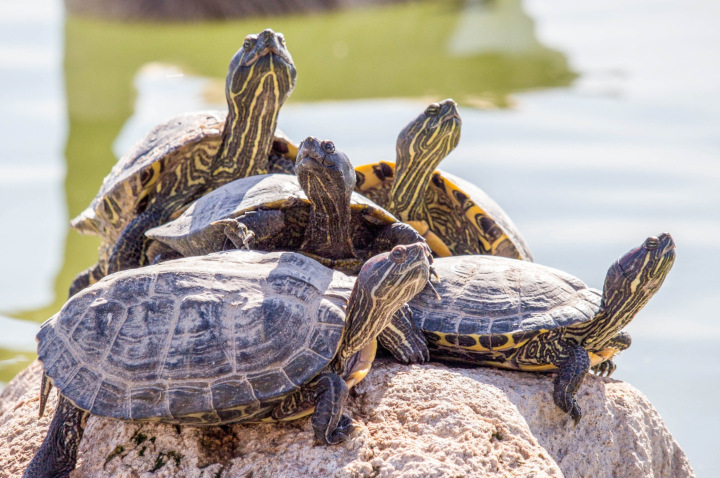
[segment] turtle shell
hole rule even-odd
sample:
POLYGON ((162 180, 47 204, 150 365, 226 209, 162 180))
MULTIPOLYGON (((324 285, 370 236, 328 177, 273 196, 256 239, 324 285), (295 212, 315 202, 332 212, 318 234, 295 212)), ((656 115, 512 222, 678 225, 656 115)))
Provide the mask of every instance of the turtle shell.
POLYGON ((183 259, 112 274, 71 298, 57 315, 45 322, 37 336, 39 357, 49 378, 62 394, 80 408, 100 416, 131 421, 148 420, 179 424, 212 425, 238 421, 258 421, 279 401, 309 381, 329 364, 338 348, 344 327, 346 307, 355 281, 341 274, 297 253, 269 253, 250 251, 230 251, 208 256, 183 259))
MULTIPOLYGON (((432 224, 424 226, 425 230, 419 230, 435 253, 442 257, 467 254, 483 254, 520 259, 532 262, 532 255, 527 244, 512 221, 502 208, 483 191, 469 182, 437 169, 426 192, 425 200, 432 224)), ((358 180, 356 190, 381 206, 386 207, 390 200, 390 195, 394 181, 395 162, 382 162, 363 165, 356 168, 358 180)))
MULTIPOLYGON (((239 179, 220 187, 194 202, 179 218, 146 232, 147 237, 164 243, 186 256, 202 255, 234 247, 226 237, 223 225, 212 224, 222 219, 235 218, 251 211, 260 210, 284 210, 289 227, 280 233, 283 237, 280 241, 287 248, 300 248, 308 218, 310 202, 300 186, 296 176, 283 174, 268 174, 239 179)), ((352 236, 358 249, 364 249, 376 236, 366 227, 374 225, 381 227, 398 221, 388 212, 360 194, 353 193, 351 197, 351 209, 353 232, 352 236)), ((261 243, 258 248, 266 250, 273 247, 261 243)))
POLYGON ((476 362, 488 361, 495 365, 513 367, 505 362, 508 355, 532 338, 557 328, 592 320, 599 310, 602 296, 600 291, 588 288, 582 281, 564 272, 537 264, 500 257, 475 255, 440 258, 433 262, 440 279, 439 284, 434 285, 442 299, 438 301, 432 292, 425 290, 416 296, 409 304, 413 312, 413 318, 429 339, 431 346, 460 349, 475 353, 476 362))
MULTIPOLYGON (((197 171, 207 169, 221 146, 222 134, 227 113, 218 111, 204 111, 179 115, 157 126, 131 148, 118 162, 104 180, 100 190, 87 209, 70 223, 73 228, 84 234, 97 235, 114 243, 124 228, 155 199, 155 192, 162 175, 180 175, 191 159, 197 171)), ((278 130, 275 134, 271 154, 271 162, 282 163, 288 159, 294 160, 298 149, 288 137, 278 130)), ((168 195, 183 195, 183 191, 171 190, 168 195)))

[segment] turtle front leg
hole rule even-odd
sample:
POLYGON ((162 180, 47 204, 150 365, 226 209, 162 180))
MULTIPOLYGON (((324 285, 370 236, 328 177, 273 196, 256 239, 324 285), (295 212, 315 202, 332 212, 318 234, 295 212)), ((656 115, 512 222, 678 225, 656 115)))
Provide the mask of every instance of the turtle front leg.
POLYGON ((285 229, 285 213, 280 210, 260 210, 249 212, 236 218, 227 219, 214 222, 213 225, 224 226, 225 235, 230 239, 237 249, 255 249, 257 244, 261 250, 275 242, 285 229))
MULTIPOLYGON (((397 245, 407 245, 420 242, 425 243, 425 239, 412 227, 404 223, 397 222, 387 226, 379 232, 373 244, 372 249, 373 255, 389 251, 397 245)), ((428 246, 428 254, 430 250, 428 246)))
POLYGON ((396 360, 402 363, 407 364, 423 363, 429 361, 429 353, 427 341, 424 335, 417 326, 413 320, 412 311, 406 303, 396 312, 388 326, 378 335, 378 340, 384 348, 390 352, 396 360))
POLYGON ((24 472, 23 478, 64 478, 69 476, 76 466, 78 447, 83 435, 88 413, 73 406, 69 401, 60 395, 57 407, 46 437, 24 472))
POLYGON ((145 258, 145 253, 151 240, 145 236, 145 232, 164 223, 168 215, 160 211, 145 211, 129 223, 123 230, 116 242, 109 259, 107 269, 108 274, 124 270, 141 267, 145 258))
POLYGON ((553 398, 555 403, 560 409, 570 414, 576 427, 582 416, 581 408, 574 397, 590 367, 591 362, 587 351, 582 347, 578 345, 566 342, 560 342, 560 349, 554 361, 559 370, 554 381, 554 389, 553 398))
POLYGON ((315 436, 326 445, 335 445, 347 440, 354 427, 350 418, 342 413, 349 391, 347 384, 339 375, 331 372, 326 372, 321 374, 314 380, 305 386, 299 391, 284 400, 275 408, 272 414, 273 418, 277 420, 290 418, 294 415, 300 415, 305 410, 314 406, 314 410, 311 420, 315 436))
POLYGON ((596 375, 610 377, 618 367, 613 360, 619 353, 629 348, 632 342, 630 334, 624 331, 620 331, 604 345, 602 349, 598 351, 592 351, 597 355, 598 355, 607 359, 591 368, 596 375))

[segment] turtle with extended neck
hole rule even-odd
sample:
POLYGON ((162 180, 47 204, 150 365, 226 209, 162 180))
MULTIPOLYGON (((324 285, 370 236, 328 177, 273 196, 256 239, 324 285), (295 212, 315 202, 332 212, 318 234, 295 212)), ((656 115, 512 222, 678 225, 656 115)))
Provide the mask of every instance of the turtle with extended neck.
POLYGON ((497 257, 475 255, 435 259, 433 265, 441 280, 436 286, 442 298, 439 302, 433 293, 425 292, 419 294, 409 304, 415 324, 428 337, 431 358, 455 363, 485 365, 516 370, 539 372, 557 372, 553 397, 556 404, 578 422, 582 416, 581 409, 574 396, 590 367, 598 374, 611 374, 615 369, 613 356, 630 346, 630 335, 622 331, 658 290, 672 267, 675 257, 675 245, 671 236, 667 233, 645 239, 642 245, 619 258, 607 271, 603 292, 588 288, 582 281, 564 272, 537 264, 497 257))
POLYGON ((229 112, 202 112, 180 115, 156 127, 124 156, 105 179, 99 193, 88 208, 71 222, 72 227, 83 233, 98 235, 103 238, 98 264, 79 274, 71 287, 71 295, 109 273, 146 264, 149 244, 144 232, 175 217, 194 200, 235 179, 268 172, 270 158, 278 158, 284 155, 294 159, 296 149, 282 133, 274 135, 279 109, 293 90, 296 79, 296 71, 282 35, 266 30, 257 35, 250 35, 230 62, 225 89, 229 112))
POLYGON ((396 146, 396 163, 382 162, 357 167, 357 185, 356 190, 388 210, 402 221, 411 225, 423 235, 434 252, 441 257, 465 254, 486 254, 533 261, 529 248, 514 224, 503 210, 481 189, 468 182, 435 168, 459 143, 461 128, 461 120, 455 102, 448 99, 431 105, 400 132, 396 146))
POLYGON ((376 335, 388 324, 396 311, 426 285, 430 271, 429 257, 423 243, 397 247, 366 262, 356 281, 297 253, 235 251, 178 260, 113 274, 72 297, 58 314, 43 324, 38 335, 38 355, 44 369, 40 406, 41 417, 52 385, 58 388, 60 397, 46 438, 25 471, 24 478, 67 477, 74 468, 88 414, 132 422, 145 421, 198 426, 289 420, 312 413, 311 421, 315 436, 328 446, 346 440, 354 425, 342 411, 350 388, 368 373, 374 356, 376 335))

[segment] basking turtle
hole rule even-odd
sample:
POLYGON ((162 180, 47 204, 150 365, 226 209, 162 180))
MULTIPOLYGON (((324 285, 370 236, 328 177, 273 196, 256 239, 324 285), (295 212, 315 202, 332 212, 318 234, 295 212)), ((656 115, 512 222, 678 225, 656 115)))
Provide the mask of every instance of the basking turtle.
POLYGON ((440 279, 437 289, 443 300, 437 301, 431 290, 420 293, 409 304, 416 325, 422 329, 429 341, 431 358, 446 361, 494 366, 509 369, 538 372, 557 371, 553 401, 577 422, 581 419, 581 410, 574 396, 590 366, 599 374, 613 373, 615 366, 611 357, 630 346, 630 335, 621 331, 658 290, 672 266, 675 258, 675 245, 670 235, 665 233, 657 237, 650 237, 639 247, 619 258, 608 270, 603 292, 589 288, 579 279, 558 270, 531 263, 492 256, 460 256, 436 259, 434 265, 440 279))
POLYGON ((210 191, 236 179, 268 172, 268 157, 277 159, 285 155, 294 158, 295 149, 287 137, 279 133, 273 138, 279 109, 295 87, 296 71, 283 36, 268 29, 257 35, 247 36, 243 46, 231 60, 226 83, 226 94, 229 112, 203 112, 180 115, 158 126, 139 142, 113 167, 90 206, 70 223, 78 232, 98 235, 104 239, 99 263, 79 275, 71 288, 71 293, 76 292, 106 274, 142 265, 146 262, 145 252, 148 246, 144 232, 171 219, 190 203, 210 191))
POLYGON ((178 219, 146 232, 149 238, 165 244, 184 256, 202 255, 236 247, 244 247, 268 251, 285 250, 301 252, 332 268, 356 275, 364 261, 399 244, 424 243, 424 239, 410 226, 399 222, 389 213, 364 197, 354 192, 355 173, 347 155, 335 149, 334 143, 309 137, 301 144, 296 163, 296 175, 261 175, 237 180, 214 191, 195 202, 178 219))
POLYGON ((113 274, 74 296, 38 333, 38 356, 44 368, 40 410, 41 416, 52 384, 59 389, 60 398, 46 438, 24 473, 25 477, 67 476, 75 466, 78 446, 88 414, 129 421, 149 421, 198 426, 293 419, 311 413, 315 436, 327 445, 344 441, 352 429, 351 419, 341 413, 350 387, 367 374, 374 356, 375 339, 401 305, 420 291, 429 280, 429 258, 424 243, 397 247, 366 262, 356 281, 297 253, 235 251, 179 260, 113 274))
POLYGON ((381 162, 356 167, 357 179, 357 191, 388 210, 402 221, 411 225, 423 235, 433 251, 440 257, 469 254, 486 254, 532 261, 532 254, 517 228, 504 211, 482 190, 468 182, 437 169, 438 164, 457 146, 460 138, 461 122, 455 101, 449 99, 429 105, 426 110, 406 126, 398 136, 395 163, 381 162))

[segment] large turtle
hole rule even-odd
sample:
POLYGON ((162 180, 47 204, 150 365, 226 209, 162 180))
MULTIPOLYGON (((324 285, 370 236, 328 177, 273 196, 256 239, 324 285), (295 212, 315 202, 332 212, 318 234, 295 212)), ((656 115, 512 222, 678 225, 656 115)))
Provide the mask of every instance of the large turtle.
POLYGON ((530 249, 515 225, 499 205, 483 191, 469 182, 437 169, 438 164, 458 145, 461 129, 461 121, 455 101, 448 99, 431 105, 401 131, 397 139, 395 163, 383 162, 368 164, 356 168, 357 178, 357 191, 388 210, 402 221, 411 225, 423 235, 434 252, 441 257, 466 254, 486 254, 532 261, 530 249))
MULTIPOLYGON (((540 372, 557 371, 553 398, 558 407, 570 414, 577 424, 581 417, 581 409, 574 396, 590 366, 598 373, 610 374, 616 369, 611 357, 630 346, 630 336, 622 330, 657 291, 673 265, 675 254, 675 245, 670 235, 665 233, 657 237, 650 237, 639 247, 630 251, 615 262, 608 271, 602 292, 589 288, 579 279, 558 270, 532 263, 491 256, 460 256, 436 259, 433 264, 441 280, 436 286, 442 298, 439 302, 432 291, 425 291, 417 295, 409 304, 415 324, 423 331, 429 341, 431 358, 464 364, 478 364, 517 370, 540 372)), ((411 336, 408 343, 415 343, 411 336)))
POLYGON ((165 244, 184 256, 202 255, 236 247, 244 247, 262 250, 286 250, 303 252, 329 267, 348 273, 357 274, 364 261, 378 253, 386 251, 399 244, 424 243, 424 239, 410 226, 399 222, 389 213, 364 197, 354 192, 355 173, 347 155, 335 149, 334 143, 309 137, 300 146, 295 168, 296 176, 280 174, 256 176, 237 180, 214 191, 195 202, 178 219, 146 232, 147 237, 165 244))
POLYGON ((356 281, 297 253, 230 251, 207 256, 183 259, 113 274, 74 296, 58 314, 43 324, 38 335, 38 355, 44 369, 40 411, 41 415, 52 383, 61 395, 46 438, 24 473, 26 478, 65 477, 75 468, 78 447, 88 414, 128 421, 149 421, 198 426, 293 419, 313 411, 312 422, 315 436, 327 445, 344 441, 352 429, 351 419, 341 413, 350 387, 366 375, 374 356, 374 340, 400 306, 421 290, 429 280, 429 254, 424 244, 399 246, 366 262, 356 281))
POLYGON ((99 263, 80 274, 71 286, 71 295, 108 273, 142 265, 146 260, 145 254, 148 244, 143 232, 176 216, 190 203, 208 192, 236 179, 268 172, 268 158, 294 157, 295 147, 281 132, 274 136, 279 109, 293 90, 296 79, 296 70, 282 35, 268 29, 257 35, 247 36, 242 47, 231 60, 226 81, 226 94, 229 112, 202 112, 180 115, 156 127, 133 147, 112 169, 89 207, 71 222, 72 227, 83 233, 98 235, 103 238, 99 263))

